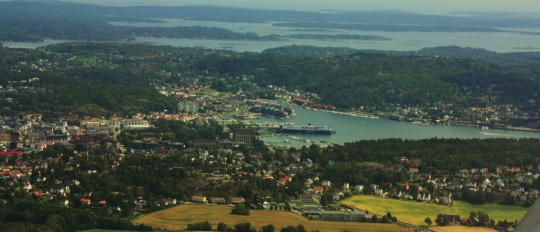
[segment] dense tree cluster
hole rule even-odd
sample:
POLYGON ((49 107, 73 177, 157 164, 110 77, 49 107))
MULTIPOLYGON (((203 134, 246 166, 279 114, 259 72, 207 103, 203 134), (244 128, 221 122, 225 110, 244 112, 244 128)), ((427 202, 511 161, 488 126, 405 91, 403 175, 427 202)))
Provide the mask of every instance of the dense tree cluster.
POLYGON ((48 55, 42 51, 32 51, 24 52, 6 49, 1 51, 2 55, 0 62, 1 84, 18 91, 3 91, 4 97, 16 99, 12 102, 2 101, 2 114, 11 114, 21 112, 31 113, 40 112, 49 117, 67 112, 78 113, 83 115, 102 116, 115 114, 128 115, 134 112, 144 112, 168 110, 172 111, 176 109, 175 101, 159 93, 156 89, 149 86, 152 81, 159 77, 152 73, 142 73, 131 64, 124 64, 124 67, 113 65, 103 62, 96 61, 92 63, 84 63, 72 57, 77 57, 76 52, 70 54, 64 53, 52 53, 48 55), (44 65, 42 68, 35 68, 27 63, 44 65), (32 83, 31 78, 37 79, 32 83))
POLYGON ((244 205, 238 204, 231 210, 231 214, 242 215, 246 216, 250 215, 250 211, 249 208, 245 207, 244 205))
POLYGON ((187 228, 188 230, 199 231, 211 231, 212 229, 212 225, 207 221, 203 221, 205 222, 199 222, 192 224, 188 224, 187 228))
POLYGON ((494 171, 496 167, 500 165, 515 166, 521 167, 526 165, 530 165, 534 166, 539 164, 540 151, 540 144, 538 139, 447 139, 441 139, 433 138, 422 140, 386 139, 378 140, 367 140, 350 143, 317 153, 311 153, 306 150, 306 156, 319 160, 324 164, 329 160, 344 162, 375 162, 389 166, 397 162, 402 157, 406 157, 409 159, 418 159, 423 162, 418 166, 425 167, 429 167, 435 170, 442 170, 453 172, 463 169, 486 167, 494 171))
POLYGON ((513 68, 472 60, 465 60, 429 57, 425 56, 395 56, 365 52, 358 52, 332 57, 285 55, 282 53, 242 54, 226 57, 209 57, 205 61, 206 68, 222 75, 234 75, 251 74, 257 77, 255 81, 261 86, 271 85, 280 86, 285 86, 292 90, 297 89, 318 94, 322 101, 343 108, 367 106, 377 106, 383 103, 389 103, 413 106, 431 104, 441 101, 455 104, 462 107, 468 107, 476 104, 473 99, 490 95, 490 102, 499 104, 521 102, 537 98, 539 83, 533 69, 519 68, 513 68))
POLYGON ((281 228, 280 232, 307 232, 307 231, 303 225, 300 224, 295 227, 293 226, 284 227, 286 228, 281 228))
POLYGON ((119 134, 117 140, 128 148, 140 149, 145 148, 140 144, 134 144, 132 140, 138 140, 142 139, 141 133, 153 133, 161 141, 181 142, 187 145, 188 147, 192 140, 218 140, 229 139, 229 134, 224 132, 223 127, 219 125, 214 125, 206 123, 199 124, 193 123, 187 123, 180 121, 161 120, 151 122, 155 127, 141 131, 125 131, 119 134))
POLYGON ((113 218, 83 209, 69 208, 59 206, 55 204, 34 201, 30 199, 23 200, 11 201, 6 204, 0 204, 0 231, 7 231, 79 231, 97 228, 105 229, 126 230, 151 231, 153 228, 143 225, 134 225, 130 222, 126 220, 117 218, 113 218))

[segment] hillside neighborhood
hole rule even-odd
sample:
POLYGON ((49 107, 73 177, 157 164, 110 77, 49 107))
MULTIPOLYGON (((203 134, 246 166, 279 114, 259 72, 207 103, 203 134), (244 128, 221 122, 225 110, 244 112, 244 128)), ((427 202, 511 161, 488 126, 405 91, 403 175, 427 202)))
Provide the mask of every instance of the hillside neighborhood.
MULTIPOLYGON (((538 190, 527 187, 538 180, 540 167, 530 165, 518 166, 498 166, 493 170, 483 167, 460 170, 454 173, 417 167, 419 161, 404 157, 391 168, 396 172, 406 173, 406 180, 402 183, 390 182, 351 186, 347 183, 334 184, 317 170, 321 165, 293 150, 283 150, 280 159, 268 160, 258 152, 247 152, 237 149, 241 145, 252 144, 256 139, 252 129, 232 129, 230 139, 226 141, 193 140, 191 144, 160 140, 155 133, 143 132, 153 126, 153 122, 159 120, 187 120, 179 114, 156 113, 148 115, 134 115, 128 119, 116 116, 105 119, 67 115, 62 118, 46 119, 37 114, 4 117, 2 124, 2 143, 3 150, 0 154, 2 203, 14 196, 28 196, 38 201, 50 202, 67 207, 83 207, 99 211, 106 210, 111 214, 130 215, 190 202, 200 204, 248 204, 254 209, 268 210, 275 209, 294 209, 300 214, 312 220, 348 221, 382 221, 384 215, 377 216, 361 210, 344 207, 331 207, 332 203, 355 194, 367 194, 376 196, 452 206, 456 193, 460 198, 480 203, 493 202, 530 206, 538 196, 538 190), (186 190, 182 197, 163 195, 159 198, 151 194, 142 186, 129 186, 121 192, 118 187, 105 189, 91 187, 91 179, 108 175, 115 172, 142 170, 153 168, 134 164, 131 160, 154 160, 158 163, 156 169, 175 170, 174 163, 168 162, 173 157, 183 163, 191 163, 197 168, 188 170, 183 167, 178 168, 198 183, 198 187, 186 190), (255 181, 272 187, 267 188, 286 192, 265 194, 241 190, 235 196, 229 192, 209 191, 207 186, 228 186, 255 181), (127 148, 114 139, 121 133, 137 133, 140 139, 132 141, 132 148, 127 148)), ((195 115, 190 117, 193 123, 217 123, 195 115)))

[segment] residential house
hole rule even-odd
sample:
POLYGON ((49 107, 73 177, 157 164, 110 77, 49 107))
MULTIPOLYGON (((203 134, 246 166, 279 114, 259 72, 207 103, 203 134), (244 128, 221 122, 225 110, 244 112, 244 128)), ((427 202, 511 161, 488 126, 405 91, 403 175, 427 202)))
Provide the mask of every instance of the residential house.
POLYGON ((363 192, 364 188, 364 186, 362 185, 357 185, 354 187, 354 191, 361 193, 363 192))
POLYGON ((242 197, 235 197, 231 198, 231 203, 236 204, 244 203, 245 201, 246 200, 242 197))
POLYGON ((87 198, 81 198, 80 200, 81 204, 86 205, 90 205, 91 204, 91 200, 87 198))
POLYGON ((262 205, 263 207, 263 209, 268 210, 269 210, 271 205, 266 201, 264 201, 262 205))
POLYGON ((329 186, 330 187, 331 186, 331 182, 328 180, 323 180, 322 182, 322 186, 329 186))
POLYGON ((487 168, 483 168, 479 171, 483 174, 488 174, 489 173, 489 169, 487 168))
POLYGON ((456 177, 462 177, 460 178, 468 177, 469 175, 469 171, 467 169, 463 169, 461 170, 460 170, 456 173, 455 174, 456 177))
POLYGON ((163 198, 163 201, 166 206, 169 205, 175 205, 177 204, 177 200, 173 198, 163 198))
POLYGON ((212 203, 215 204, 226 204, 226 202, 225 198, 219 197, 212 197, 211 200, 212 203))
POLYGON ((322 193, 323 191, 323 187, 321 186, 314 186, 314 188, 313 189, 315 194, 322 193))
POLYGON ((191 201, 197 203, 206 203, 207 201, 206 197, 202 196, 192 196, 191 201))

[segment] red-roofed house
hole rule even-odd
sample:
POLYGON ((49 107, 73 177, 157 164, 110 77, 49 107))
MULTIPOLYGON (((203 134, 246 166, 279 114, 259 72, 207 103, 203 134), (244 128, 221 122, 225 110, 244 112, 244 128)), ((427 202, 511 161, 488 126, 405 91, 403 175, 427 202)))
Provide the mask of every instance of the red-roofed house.
POLYGON ((240 176, 247 175, 248 173, 249 172, 239 171, 235 171, 235 175, 240 176))
POLYGON ((407 190, 409 190, 410 186, 409 187, 408 183, 406 183, 401 186, 407 190))
POLYGON ((90 205, 91 204, 91 200, 87 198, 81 198, 80 201, 82 204, 90 205))
POLYGON ((177 204, 177 200, 173 198, 163 198, 164 204, 167 205, 173 205, 177 204))
POLYGON ((12 171, 11 174, 13 176, 20 178, 23 174, 19 171, 12 171))
POLYGON ((280 185, 286 185, 287 183, 287 179, 285 178, 279 178, 281 179, 277 180, 277 184, 280 185))
POLYGON ((1 171, 11 171, 11 167, 9 166, 3 165, 2 164, 0 172, 1 171))
POLYGON ((17 155, 21 155, 24 154, 24 151, 8 151, 4 152, 0 152, 0 155, 3 156, 17 155))
POLYGON ((24 169, 24 173, 29 174, 27 175, 32 175, 32 173, 33 167, 31 166, 26 166, 24 169))
POLYGON ((314 188, 313 188, 315 193, 322 193, 323 191, 323 187, 321 186, 314 186, 314 188))
POLYGON ((411 167, 409 170, 410 173, 418 173, 419 172, 419 168, 411 167))

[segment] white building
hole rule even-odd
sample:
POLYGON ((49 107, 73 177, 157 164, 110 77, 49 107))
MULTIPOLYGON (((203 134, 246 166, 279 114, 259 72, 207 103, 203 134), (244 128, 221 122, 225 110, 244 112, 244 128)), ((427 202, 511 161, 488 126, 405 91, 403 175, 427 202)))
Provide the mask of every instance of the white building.
POLYGON ((129 128, 133 129, 138 128, 149 128, 150 126, 147 120, 133 119, 125 119, 123 123, 125 128, 129 129, 129 128))
POLYGON ((197 114, 198 112, 199 107, 197 103, 188 101, 189 102, 179 102, 178 105, 178 109, 180 112, 184 112, 192 114, 197 114))

